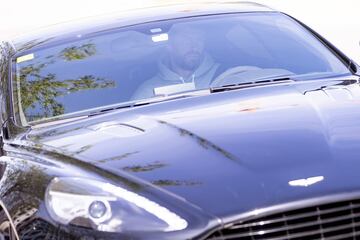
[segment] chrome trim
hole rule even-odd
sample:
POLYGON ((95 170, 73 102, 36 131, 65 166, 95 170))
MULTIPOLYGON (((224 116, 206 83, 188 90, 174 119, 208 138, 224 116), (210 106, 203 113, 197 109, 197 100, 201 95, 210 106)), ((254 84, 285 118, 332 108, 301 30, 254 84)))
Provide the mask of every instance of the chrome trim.
MULTIPOLYGON (((257 209, 247 212, 226 217, 222 218, 221 219, 224 224, 213 230, 204 235, 201 239, 206 240, 210 236, 218 231, 220 231, 223 229, 230 228, 236 224, 256 218, 258 218, 274 214, 281 213, 285 211, 289 211, 296 210, 309 207, 315 207, 319 205, 323 205, 333 203, 358 199, 360 200, 360 191, 352 191, 354 192, 343 193, 311 198, 275 205, 270 207, 266 207, 257 209)), ((329 229, 332 231, 336 230, 339 226, 339 230, 346 228, 342 225, 329 229)), ((271 238, 271 240, 283 240, 284 237, 280 238, 271 238)), ((356 224, 350 224, 350 227, 356 226, 360 226, 360 223, 356 224)), ((360 232, 354 232, 350 234, 360 235, 360 232)), ((225 239, 229 239, 227 238, 217 237, 216 240, 225 239)), ((307 234, 317 234, 316 230, 314 233, 308 231, 307 234)), ((333 237, 328 239, 336 239, 340 236, 333 237)), ((346 210, 345 208, 340 210, 346 210)))
MULTIPOLYGON (((351 205, 354 207, 344 206, 345 207, 332 208, 328 210, 319 210, 318 212, 314 212, 301 214, 297 214, 296 216, 283 218, 273 219, 275 220, 262 221, 260 225, 260 223, 254 223, 244 224, 240 226, 236 227, 238 226, 231 227, 231 229, 236 229, 246 227, 263 226, 269 224, 271 224, 281 222, 285 220, 289 221, 290 220, 295 220, 301 218, 313 217, 318 215, 321 214, 326 214, 342 211, 350 210, 354 208, 360 208, 360 204, 358 205, 351 205)), ((355 217, 358 217, 357 214, 355 214, 355 217)), ((322 221, 323 223, 326 221, 322 221)))
MULTIPOLYGON (((296 224, 289 226, 281 227, 273 229, 267 230, 255 231, 250 235, 253 236, 260 236, 266 234, 285 231, 288 230, 293 230, 298 228, 302 228, 311 226, 315 224, 323 224, 330 223, 335 221, 344 220, 355 217, 360 217, 360 213, 355 215, 349 215, 344 217, 344 216, 331 219, 323 220, 318 220, 304 223, 296 224)), ((360 223, 351 223, 353 224, 349 224, 339 225, 335 227, 331 228, 322 229, 309 231, 298 233, 298 234, 311 235, 319 233, 333 232, 333 229, 339 228, 342 229, 343 227, 341 226, 349 225, 347 226, 353 227, 360 226, 360 223)), ((228 238, 232 238, 233 236, 240 237, 249 237, 249 233, 242 233, 240 234, 230 234, 225 237, 228 238)), ((292 234, 291 233, 291 237, 287 236, 287 238, 291 238, 295 236, 296 238, 297 234, 292 234)))
POLYGON ((354 199, 359 198, 360 200, 360 190, 355 192, 345 193, 340 194, 336 194, 325 196, 296 201, 264 208, 256 209, 252 211, 245 213, 228 217, 223 219, 226 227, 229 227, 229 224, 233 225, 234 223, 242 221, 249 220, 250 218, 259 217, 267 215, 279 213, 285 211, 289 211, 307 207, 309 207, 336 202, 345 201, 354 199))
MULTIPOLYGON (((324 229, 315 230, 311 231, 303 232, 295 234, 291 234, 290 238, 288 235, 287 235, 280 237, 270 239, 272 240, 279 240, 290 239, 294 238, 305 237, 313 235, 326 233, 334 231, 343 230, 350 227, 356 227, 360 226, 360 223, 353 224, 351 223, 352 224, 340 225, 335 227, 324 229)), ((336 237, 338 237, 337 235, 336 237)))
POLYGON ((348 233, 336 236, 330 237, 329 237, 325 240, 335 240, 347 238, 352 237, 360 236, 360 231, 355 231, 357 232, 348 233))

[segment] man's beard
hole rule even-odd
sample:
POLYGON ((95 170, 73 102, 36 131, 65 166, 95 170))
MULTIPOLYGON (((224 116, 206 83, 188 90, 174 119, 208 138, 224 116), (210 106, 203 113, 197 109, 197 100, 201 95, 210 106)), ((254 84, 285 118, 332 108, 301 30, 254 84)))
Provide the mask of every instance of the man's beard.
POLYGON ((193 54, 191 53, 186 55, 182 58, 178 59, 177 63, 182 69, 190 71, 195 71, 200 65, 203 59, 203 56, 200 54, 193 54))

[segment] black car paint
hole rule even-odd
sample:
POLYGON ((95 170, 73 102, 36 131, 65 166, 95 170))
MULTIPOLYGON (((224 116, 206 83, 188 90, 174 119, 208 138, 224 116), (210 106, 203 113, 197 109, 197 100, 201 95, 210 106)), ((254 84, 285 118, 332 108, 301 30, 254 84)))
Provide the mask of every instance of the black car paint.
MULTIPOLYGON (((347 191, 356 191, 359 187, 358 183, 350 180, 357 177, 357 165, 359 154, 347 150, 356 148, 359 144, 359 140, 354 133, 360 113, 357 109, 359 98, 344 98, 349 91, 357 91, 359 87, 356 80, 333 80, 246 89, 202 97, 172 101, 102 115, 61 125, 34 130, 4 146, 12 168, 16 166, 11 175, 26 180, 21 187, 21 198, 42 208, 41 200, 44 189, 39 188, 33 189, 32 186, 46 186, 52 176, 64 175, 106 179, 140 192, 141 186, 146 186, 141 193, 153 197, 159 194, 158 199, 177 207, 183 204, 182 213, 186 209, 193 208, 192 214, 197 211, 201 229, 214 227, 218 217, 224 219, 250 210, 298 200, 347 191), (112 126, 125 127, 134 126, 144 130, 139 133, 141 137, 125 138, 97 130, 92 127, 108 121, 112 126), (305 188, 288 186, 288 181, 320 175, 326 179, 320 184, 305 188), (314 100, 311 94, 320 94, 322 101, 314 100), (66 146, 61 146, 60 140, 69 137, 66 146), (92 134, 102 139, 94 145, 92 134), (344 94, 336 92, 335 103, 331 91, 339 90, 344 94), (292 101, 287 102, 283 99, 290 94, 292 101), (346 172, 339 182, 339 172, 346 172), (268 106, 261 106, 266 102, 271 102, 276 102, 268 106), (266 124, 264 120, 272 118, 278 116, 266 124), (151 186, 157 185, 166 191, 160 190, 151 186), (154 141, 153 135, 162 136, 154 141), (187 202, 194 204, 198 207, 188 206, 187 202), (341 107, 345 107, 340 111, 332 111, 341 107), (174 148, 180 154, 174 155, 174 148), (212 109, 204 114, 206 108, 212 109), (280 103, 276 103, 277 98, 281 99, 280 103), (24 189, 30 190, 27 195, 24 189), (290 141, 290 135, 295 139, 290 141), (315 143, 318 147, 312 148, 315 143)), ((3 201, 11 202, 20 196, 13 196, 17 192, 13 187, 9 187, 7 199, 3 197, 3 201)), ((40 220, 47 212, 43 210, 38 212, 40 220)), ((18 206, 9 209, 18 211, 18 206)), ((7 177, 12 183, 14 179, 7 177)))
MULTIPOLYGON (((332 170, 355 166, 359 155, 349 150, 359 146, 359 139, 355 134, 360 113, 358 109, 359 98, 347 99, 348 92, 360 90, 355 80, 333 80, 329 81, 291 84, 242 90, 157 104, 104 115, 44 130, 32 131, 26 138, 32 142, 51 147, 121 176, 126 171, 139 178, 162 187, 196 205, 206 212, 222 218, 248 210, 291 201, 301 194, 305 197, 313 197, 344 188, 343 184, 350 188, 357 189, 358 183, 344 180, 336 184, 336 174, 332 170), (295 188, 288 185, 289 180, 306 178, 313 176, 324 176, 326 181, 311 188, 295 188), (141 130, 135 135, 124 137, 127 130, 122 130, 133 126, 141 130), (106 131, 106 126, 98 129, 93 126, 110 122, 111 132, 106 131), (116 128, 122 132, 116 134, 116 128)), ((346 178, 354 178, 357 174, 356 168, 346 169, 347 174, 346 178)))
POLYGON ((257 87, 177 100, 115 111, 92 117, 31 129, 18 126, 13 119, 9 81, 11 62, 15 49, 9 45, 2 45, 1 82, 1 116, 3 139, 1 167, 1 216, 8 216, 20 239, 76 239, 80 237, 93 236, 101 238, 148 239, 179 239, 198 238, 238 215, 257 209, 299 200, 340 193, 355 192, 360 188, 357 178, 360 153, 354 150, 360 146, 360 138, 357 134, 360 117, 360 93, 357 76, 257 87), (127 187, 180 212, 192 223, 190 229, 170 234, 152 235, 148 233, 136 233, 127 235, 98 233, 89 230, 59 225, 51 220, 44 206, 43 200, 46 186, 54 176, 79 176, 104 180, 127 187), (323 175, 324 181, 309 187, 294 187, 289 185, 288 181, 323 175), (130 131, 132 135, 125 138, 121 133, 130 131), (118 130, 119 133, 106 131, 107 128, 118 130))

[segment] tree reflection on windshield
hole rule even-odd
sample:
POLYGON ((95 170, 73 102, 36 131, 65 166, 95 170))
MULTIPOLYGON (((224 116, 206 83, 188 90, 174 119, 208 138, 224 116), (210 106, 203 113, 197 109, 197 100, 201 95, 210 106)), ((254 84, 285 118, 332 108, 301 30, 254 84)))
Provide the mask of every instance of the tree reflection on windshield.
POLYGON ((60 60, 73 61, 83 60, 96 54, 96 44, 88 43, 78 46, 72 46, 64 49, 56 56, 50 55, 46 57, 47 61, 39 63, 33 63, 20 68, 18 79, 20 83, 20 91, 22 108, 26 112, 31 109, 40 108, 36 112, 36 114, 26 114, 29 118, 30 121, 60 115, 66 113, 64 104, 60 103, 57 98, 79 91, 106 88, 110 88, 115 86, 115 81, 92 75, 86 75, 80 76, 75 79, 59 79, 56 73, 44 73, 45 70, 52 64, 60 60))

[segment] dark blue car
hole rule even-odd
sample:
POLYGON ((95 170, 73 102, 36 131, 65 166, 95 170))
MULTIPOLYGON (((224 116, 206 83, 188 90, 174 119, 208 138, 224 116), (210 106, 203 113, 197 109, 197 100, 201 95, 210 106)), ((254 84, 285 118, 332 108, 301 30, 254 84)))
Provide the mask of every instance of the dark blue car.
POLYGON ((97 239, 208 240, 360 239, 360 105, 359 66, 317 33, 292 17, 261 5, 249 3, 205 3, 161 6, 124 12, 115 15, 62 25, 7 42, 1 42, 0 75, 1 121, 0 158, 0 239, 50 239, 70 239, 93 240, 97 239))

